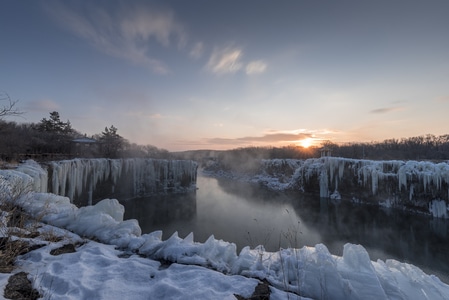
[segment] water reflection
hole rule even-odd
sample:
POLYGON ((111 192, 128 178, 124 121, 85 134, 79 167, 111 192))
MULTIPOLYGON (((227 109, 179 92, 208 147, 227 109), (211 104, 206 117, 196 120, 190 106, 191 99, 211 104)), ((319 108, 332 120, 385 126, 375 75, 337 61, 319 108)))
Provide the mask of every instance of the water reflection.
POLYGON ((125 206, 125 218, 134 218, 138 219, 143 231, 163 230, 163 237, 167 238, 177 230, 181 238, 194 231, 196 241, 204 242, 212 233, 216 238, 236 243, 239 249, 247 245, 254 246, 263 244, 267 250, 272 251, 291 246, 300 247, 324 243, 333 254, 341 255, 343 246, 346 242, 361 244, 367 249, 372 260, 392 258, 417 265, 427 272, 438 275, 442 280, 449 282, 449 260, 446 255, 449 249, 448 236, 448 222, 419 215, 412 215, 397 211, 386 210, 372 206, 362 206, 344 202, 331 202, 326 199, 294 193, 276 193, 244 183, 212 178, 198 177, 198 192, 188 195, 173 195, 139 199, 123 202, 125 206))
POLYGON ((120 202, 125 206, 125 219, 137 219, 141 228, 144 233, 148 233, 157 230, 163 230, 169 232, 167 229, 167 225, 172 224, 177 225, 181 228, 186 227, 184 224, 188 223, 195 219, 197 210, 196 203, 196 196, 193 192, 188 194, 161 195, 144 198, 137 198, 120 202))

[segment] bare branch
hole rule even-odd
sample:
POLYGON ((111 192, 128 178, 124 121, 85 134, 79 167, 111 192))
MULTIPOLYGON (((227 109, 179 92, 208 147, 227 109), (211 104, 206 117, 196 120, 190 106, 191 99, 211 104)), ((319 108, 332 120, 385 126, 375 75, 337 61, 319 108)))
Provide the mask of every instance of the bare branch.
POLYGON ((1 119, 7 116, 20 116, 25 113, 24 112, 19 110, 16 106, 18 102, 18 100, 13 101, 7 93, 0 93, 0 103, 0 119, 1 119))

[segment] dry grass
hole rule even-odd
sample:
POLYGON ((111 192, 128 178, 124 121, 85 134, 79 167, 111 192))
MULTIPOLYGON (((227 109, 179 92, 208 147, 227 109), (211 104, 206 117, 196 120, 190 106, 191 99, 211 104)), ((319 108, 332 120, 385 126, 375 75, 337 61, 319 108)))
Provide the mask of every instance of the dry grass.
POLYGON ((43 246, 43 245, 30 244, 27 240, 28 239, 39 237, 43 241, 53 242, 60 241, 61 238, 49 232, 42 234, 38 232, 38 228, 41 226, 38 220, 34 219, 23 211, 21 208, 10 203, 4 203, 0 205, 0 213, 3 217, 0 226, 0 273, 11 273, 14 269, 14 263, 17 257, 39 248, 43 246))
POLYGON ((2 237, 0 240, 0 273, 11 273, 14 269, 14 264, 16 257, 26 252, 27 247, 28 249, 28 243, 18 240, 13 240, 9 237, 2 237))

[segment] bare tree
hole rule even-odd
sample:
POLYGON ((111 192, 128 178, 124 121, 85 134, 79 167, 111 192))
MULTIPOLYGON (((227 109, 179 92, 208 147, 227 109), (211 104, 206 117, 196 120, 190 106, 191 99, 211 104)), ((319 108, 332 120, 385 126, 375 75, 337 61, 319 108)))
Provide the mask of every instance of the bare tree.
POLYGON ((18 100, 12 100, 8 94, 3 92, 4 93, 0 93, 0 119, 1 119, 7 116, 19 116, 23 114, 25 112, 20 111, 16 106, 18 102, 18 100))

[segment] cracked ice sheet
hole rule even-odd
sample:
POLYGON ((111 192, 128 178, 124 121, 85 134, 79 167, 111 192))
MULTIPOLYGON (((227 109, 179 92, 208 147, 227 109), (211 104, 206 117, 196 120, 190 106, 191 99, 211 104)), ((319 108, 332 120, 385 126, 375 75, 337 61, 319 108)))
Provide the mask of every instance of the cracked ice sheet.
POLYGON ((237 275, 229 276, 203 267, 182 265, 175 263, 166 268, 160 268, 160 262, 134 255, 127 258, 121 258, 117 255, 122 253, 110 245, 106 245, 91 241, 79 247, 75 253, 69 253, 57 256, 50 255, 50 250, 56 247, 56 245, 47 246, 24 255, 20 260, 21 269, 28 272, 35 288, 39 290, 43 296, 53 299, 235 299, 234 294, 238 294, 245 297, 250 297, 259 281, 237 275))

